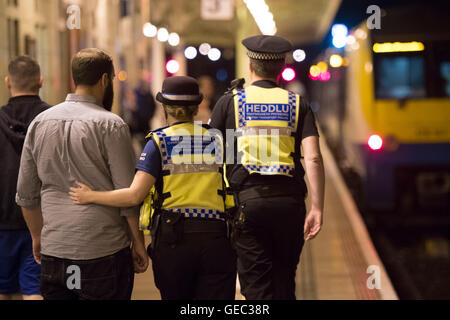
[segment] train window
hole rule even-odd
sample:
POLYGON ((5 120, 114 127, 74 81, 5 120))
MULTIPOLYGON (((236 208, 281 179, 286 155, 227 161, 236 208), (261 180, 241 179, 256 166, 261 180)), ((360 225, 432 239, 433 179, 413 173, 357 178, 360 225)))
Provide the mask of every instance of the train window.
POLYGON ((450 97, 450 61, 446 61, 448 62, 442 62, 440 68, 441 77, 442 77, 444 84, 444 92, 445 96, 450 97))
POLYGON ((435 61, 437 61, 437 73, 435 77, 436 79, 436 95, 439 97, 450 97, 450 43, 447 42, 435 43, 435 61))
POLYGON ((376 71, 376 96, 380 99, 392 99, 415 98, 422 98, 426 96, 426 94, 424 60, 423 56, 411 55, 396 55, 382 54, 377 56, 376 71))

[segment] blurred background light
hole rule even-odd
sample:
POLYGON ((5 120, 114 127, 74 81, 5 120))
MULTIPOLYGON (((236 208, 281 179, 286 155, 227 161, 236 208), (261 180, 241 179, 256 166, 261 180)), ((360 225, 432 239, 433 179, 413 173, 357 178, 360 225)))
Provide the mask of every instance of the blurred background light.
POLYGON ((296 74, 293 68, 288 67, 286 68, 285 68, 282 74, 282 78, 287 82, 289 82, 295 79, 296 75, 296 74))
POLYGON ((329 62, 331 67, 336 68, 338 68, 342 66, 343 64, 343 59, 340 55, 334 54, 332 55, 331 56, 329 62))
POLYGON ((330 80, 331 79, 331 75, 330 71, 327 70, 322 72, 321 73, 319 77, 319 81, 320 80, 325 82, 330 80))
POLYGON ((173 74, 177 73, 180 69, 180 66, 179 62, 174 59, 172 59, 168 61, 166 65, 166 69, 169 74, 173 74))
POLYGON ((310 74, 312 78, 316 78, 319 77, 319 76, 321 72, 318 66, 316 65, 312 65, 314 66, 311 66, 310 70, 310 74))
POLYGON ((155 37, 157 33, 157 27, 153 25, 150 23, 145 23, 143 27, 143 32, 144 36, 151 38, 151 37, 155 37))
POLYGON ((363 29, 359 28, 355 31, 355 37, 359 39, 363 39, 363 40, 367 38, 367 33, 363 29))
POLYGON ((218 70, 216 74, 216 78, 220 81, 226 81, 228 78, 228 73, 226 69, 222 68, 218 70))
POLYGON ((301 62, 305 60, 306 56, 306 55, 305 51, 301 49, 298 49, 293 52, 293 59, 297 62, 301 62))
POLYGON ((422 51, 426 48, 422 42, 412 41, 414 42, 399 42, 389 43, 391 42, 383 43, 375 43, 373 46, 373 51, 376 53, 402 52, 407 52, 422 51))
POLYGON ((118 73, 118 77, 119 81, 123 82, 127 80, 128 79, 128 75, 126 71, 123 70, 118 73))
POLYGON ((176 33, 170 33, 169 38, 168 36, 168 41, 171 46, 178 46, 180 42, 180 38, 178 34, 176 33))
POLYGON ((199 46, 199 50, 200 54, 204 55, 208 55, 208 54, 211 49, 211 45, 207 43, 204 43, 199 46))
POLYGON ((350 45, 354 45, 352 44, 356 43, 356 38, 353 36, 351 35, 347 37, 347 44, 350 45))
POLYGON ((338 49, 346 47, 347 41, 346 37, 333 37, 333 38, 332 42, 334 47, 338 48, 338 49))
POLYGON ((368 145, 372 150, 376 151, 381 149, 383 145, 383 141, 381 137, 380 136, 375 134, 370 136, 368 141, 368 145))
POLYGON ((321 62, 317 63, 317 67, 319 68, 320 72, 324 72, 328 70, 328 66, 326 62, 320 61, 321 62))
POLYGON ((164 42, 168 41, 169 37, 169 34, 167 29, 165 28, 160 28, 157 33, 157 37, 159 41, 164 42))
POLYGON ((186 48, 184 53, 186 58, 190 60, 195 59, 197 56, 197 49, 195 47, 191 46, 190 46, 186 48))
POLYGON ((335 37, 347 37, 348 33, 348 28, 343 24, 336 24, 332 26, 332 36, 335 37))
POLYGON ((221 57, 221 52, 220 50, 216 48, 212 48, 208 53, 208 58, 212 61, 218 61, 221 57))
POLYGON ((333 37, 332 42, 334 47, 339 48, 343 48, 345 47, 347 43, 348 29, 344 24, 336 24, 332 26, 332 35, 333 37))

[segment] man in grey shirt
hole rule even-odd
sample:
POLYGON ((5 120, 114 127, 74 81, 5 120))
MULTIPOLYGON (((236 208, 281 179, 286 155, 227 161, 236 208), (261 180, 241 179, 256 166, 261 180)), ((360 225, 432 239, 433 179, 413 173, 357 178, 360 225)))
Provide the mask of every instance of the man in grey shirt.
POLYGON ((76 181, 83 181, 95 190, 110 190, 129 187, 134 177, 135 160, 128 127, 121 118, 110 112, 113 100, 113 86, 114 70, 112 59, 105 53, 97 49, 86 49, 79 52, 72 61, 72 73, 76 88, 75 94, 69 94, 66 101, 39 115, 31 124, 24 145, 21 161, 16 200, 21 207, 32 236, 35 260, 42 265, 41 290, 45 299, 130 299, 133 286, 134 272, 144 272, 148 266, 148 259, 144 245, 143 233, 139 231, 138 208, 114 208, 91 204, 81 206, 73 203, 68 194, 70 187, 75 186, 76 181), (79 281, 71 276, 79 276, 79 281))

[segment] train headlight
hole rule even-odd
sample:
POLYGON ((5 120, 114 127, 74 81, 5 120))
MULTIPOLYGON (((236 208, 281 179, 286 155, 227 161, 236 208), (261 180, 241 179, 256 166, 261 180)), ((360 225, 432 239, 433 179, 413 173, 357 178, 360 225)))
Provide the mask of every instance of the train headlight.
POLYGON ((368 145, 371 150, 376 151, 381 150, 383 146, 383 140, 380 136, 375 134, 370 136, 368 141, 368 145))

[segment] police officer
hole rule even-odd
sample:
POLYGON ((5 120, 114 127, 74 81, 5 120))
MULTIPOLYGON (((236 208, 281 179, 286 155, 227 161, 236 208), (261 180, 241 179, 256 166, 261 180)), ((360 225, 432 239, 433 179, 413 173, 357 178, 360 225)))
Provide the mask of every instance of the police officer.
POLYGON ((79 182, 80 188, 71 188, 72 199, 78 203, 94 202, 99 204, 123 207, 137 205, 145 201, 140 214, 148 214, 151 207, 152 215, 151 222, 152 244, 147 250, 152 259, 155 283, 160 290, 163 300, 211 300, 219 299, 234 300, 236 285, 236 256, 227 237, 227 229, 225 221, 226 197, 221 165, 223 149, 222 138, 211 134, 207 127, 194 124, 193 119, 203 98, 201 94, 196 80, 189 77, 172 77, 164 80, 163 89, 157 96, 157 100, 163 104, 169 126, 152 132, 149 136, 150 140, 146 146, 138 163, 136 176, 130 188, 107 192, 95 192, 79 182))
POLYGON ((252 83, 247 89, 237 87, 223 96, 217 103, 212 115, 210 126, 222 130, 225 137, 227 129, 235 129, 233 141, 227 141, 227 152, 232 151, 235 145, 234 156, 227 155, 227 175, 239 206, 234 225, 233 240, 238 256, 238 271, 243 295, 249 300, 264 299, 295 299, 295 275, 304 241, 313 239, 321 229, 324 197, 324 172, 317 130, 313 113, 303 98, 296 94, 279 88, 277 84, 277 80, 285 65, 286 53, 292 50, 291 44, 285 39, 274 36, 256 36, 244 40, 243 45, 248 49, 249 65, 252 83), (310 184, 311 208, 305 222, 306 209, 304 201, 307 192, 304 176, 305 172, 301 163, 301 146, 303 150, 305 162, 310 184))

